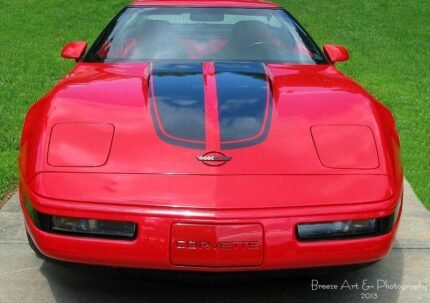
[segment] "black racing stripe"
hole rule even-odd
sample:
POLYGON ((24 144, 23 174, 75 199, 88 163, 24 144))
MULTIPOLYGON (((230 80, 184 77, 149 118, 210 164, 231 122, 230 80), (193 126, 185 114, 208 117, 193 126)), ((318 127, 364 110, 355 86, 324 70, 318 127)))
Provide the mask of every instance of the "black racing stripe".
POLYGON ((172 64, 154 63, 151 78, 151 82, 149 93, 151 100, 151 111, 155 128, 160 138, 168 143, 185 147, 197 149, 205 149, 205 139, 204 86, 202 74, 202 65, 198 63, 172 64))
POLYGON ((268 99, 268 85, 267 78, 263 64, 259 63, 217 63, 215 66, 216 73, 219 115, 220 124, 221 144, 221 149, 232 149, 252 146, 260 143, 265 140, 270 130, 273 102, 271 92, 268 99))

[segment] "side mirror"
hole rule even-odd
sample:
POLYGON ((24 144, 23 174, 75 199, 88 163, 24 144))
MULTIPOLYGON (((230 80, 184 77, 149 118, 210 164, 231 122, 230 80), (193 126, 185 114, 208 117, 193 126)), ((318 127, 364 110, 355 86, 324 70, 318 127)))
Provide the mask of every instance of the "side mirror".
POLYGON ((83 41, 78 41, 76 42, 72 42, 65 45, 61 53, 61 57, 68 59, 74 59, 77 61, 81 59, 85 53, 87 47, 87 43, 83 41))
POLYGON ((348 51, 345 47, 338 45, 329 44, 325 44, 323 47, 325 53, 331 61, 332 63, 339 62, 347 61, 350 57, 350 55, 348 51))

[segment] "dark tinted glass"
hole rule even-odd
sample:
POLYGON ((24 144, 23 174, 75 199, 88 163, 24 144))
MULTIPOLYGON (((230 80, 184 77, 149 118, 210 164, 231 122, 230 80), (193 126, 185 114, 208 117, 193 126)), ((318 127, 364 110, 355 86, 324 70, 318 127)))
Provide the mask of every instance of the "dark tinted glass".
POLYGON ((83 60, 87 62, 137 62, 155 60, 238 61, 278 62, 296 64, 313 64, 326 63, 325 58, 312 40, 299 24, 282 9, 228 8, 195 8, 173 7, 129 7, 117 16, 97 40, 83 60))

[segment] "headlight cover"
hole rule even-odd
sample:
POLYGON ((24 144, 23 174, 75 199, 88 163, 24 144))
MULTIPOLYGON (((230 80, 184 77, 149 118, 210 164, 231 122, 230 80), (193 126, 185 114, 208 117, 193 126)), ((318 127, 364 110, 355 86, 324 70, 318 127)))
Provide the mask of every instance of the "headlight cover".
POLYGON ((96 167, 103 166, 107 162, 110 152, 114 134, 114 125, 106 123, 92 123, 68 122, 55 124, 52 129, 49 145, 48 156, 48 164, 55 167, 96 167))
POLYGON ((24 207, 30 219, 37 228, 45 232, 75 236, 83 236, 95 238, 104 238, 116 240, 132 240, 136 238, 137 234, 137 224, 132 222, 119 221, 103 220, 79 218, 64 217, 48 215, 37 211, 33 206, 30 198, 26 195, 24 195, 24 207))
POLYGON ((106 220, 86 219, 52 216, 51 219, 51 230, 54 232, 66 233, 80 235, 120 238, 133 239, 136 233, 136 224, 131 222, 113 221, 106 220))
POLYGON ((338 221, 331 222, 325 223, 299 224, 297 228, 299 239, 304 240, 328 239, 346 237, 351 237, 363 235, 370 235, 376 232, 377 224, 376 226, 377 219, 371 219, 369 220, 360 220, 338 221))
POLYGON ((374 169, 378 168, 380 164, 375 138, 373 132, 370 127, 359 125, 316 125, 311 128, 312 138, 319 158, 322 165, 328 168, 341 169, 374 169))
POLYGON ((318 223, 310 223, 298 224, 296 229, 298 241, 318 241, 325 240, 348 239, 377 236, 383 235, 388 233, 393 229, 397 216, 398 212, 397 210, 391 215, 386 217, 380 218, 366 219, 354 220, 338 221, 318 223))

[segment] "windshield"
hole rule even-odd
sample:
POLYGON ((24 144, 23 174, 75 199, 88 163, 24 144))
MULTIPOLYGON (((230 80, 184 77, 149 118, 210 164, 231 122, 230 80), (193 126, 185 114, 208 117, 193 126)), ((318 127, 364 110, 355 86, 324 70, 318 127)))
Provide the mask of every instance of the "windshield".
POLYGON ((302 27, 286 12, 281 9, 229 8, 161 7, 129 7, 122 11, 109 25, 97 40, 84 58, 85 62, 137 62, 157 60, 238 61, 274 62, 296 64, 322 64, 327 62, 319 49, 302 27))

